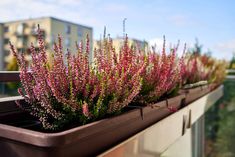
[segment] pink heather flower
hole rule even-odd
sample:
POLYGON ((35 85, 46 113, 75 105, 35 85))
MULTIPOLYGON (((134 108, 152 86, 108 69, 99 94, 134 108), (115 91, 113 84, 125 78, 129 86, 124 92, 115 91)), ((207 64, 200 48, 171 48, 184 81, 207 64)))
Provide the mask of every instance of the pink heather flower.
POLYGON ((58 127, 58 121, 62 126, 66 123, 74 123, 70 116, 74 115, 80 118, 79 120, 86 122, 83 116, 93 119, 105 117, 104 113, 111 114, 121 111, 125 107, 129 105, 134 100, 146 100, 153 101, 175 88, 179 82, 180 78, 179 74, 180 72, 175 53, 176 47, 170 54, 166 54, 164 42, 163 50, 161 55, 154 52, 150 52, 146 53, 128 45, 128 38, 125 39, 123 46, 118 53, 114 48, 111 37, 106 38, 100 43, 100 47, 95 50, 95 57, 92 63, 89 58, 90 48, 88 35, 85 47, 81 42, 77 47, 77 51, 76 55, 72 55, 69 50, 66 58, 64 55, 61 36, 58 36, 58 43, 55 43, 53 48, 54 50, 52 61, 50 63, 46 52, 45 45, 41 33, 43 32, 39 30, 39 50, 36 50, 32 43, 30 47, 32 59, 32 63, 27 68, 24 56, 15 51, 14 46, 10 44, 12 52, 17 59, 18 64, 21 69, 20 77, 23 86, 23 90, 19 88, 19 92, 31 106, 31 114, 39 118, 45 128, 50 129, 58 127), (66 116, 71 121, 66 121, 66 116), (80 115, 76 114, 83 113, 80 115))
POLYGON ((211 58, 205 55, 193 54, 187 54, 185 58, 184 65, 184 71, 183 84, 190 84, 195 83, 201 81, 210 81, 210 78, 214 70, 214 65, 212 60, 209 59, 211 58))
POLYGON ((170 107, 166 107, 172 112, 176 112, 177 110, 178 109, 171 106, 170 107))
POLYGON ((82 112, 84 116, 89 117, 90 114, 89 111, 88 105, 85 101, 82 107, 82 112))
POLYGON ((163 48, 161 54, 159 54, 156 52, 149 52, 144 56, 146 57, 140 57, 145 60, 146 60, 146 67, 141 75, 143 78, 143 83, 142 88, 138 97, 137 101, 141 101, 143 103, 153 103, 155 102, 161 97, 171 93, 178 86, 180 86, 180 84, 182 76, 181 67, 177 57, 176 56, 176 52, 178 49, 178 43, 176 47, 170 49, 170 53, 168 54, 166 53, 165 42, 165 36, 164 39, 163 48))

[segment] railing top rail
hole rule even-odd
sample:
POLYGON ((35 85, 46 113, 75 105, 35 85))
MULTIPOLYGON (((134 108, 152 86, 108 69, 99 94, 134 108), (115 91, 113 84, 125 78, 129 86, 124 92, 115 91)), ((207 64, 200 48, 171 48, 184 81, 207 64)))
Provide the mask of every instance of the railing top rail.
MULTIPOLYGON (((0 82, 20 82, 20 76, 19 78, 20 71, 0 71, 0 82)), ((235 69, 227 69, 226 72, 229 73, 235 73, 235 69)))
POLYGON ((0 104, 11 101, 19 100, 23 100, 24 98, 21 96, 9 96, 11 97, 0 98, 0 104))
POLYGON ((19 75, 20 71, 0 71, 0 74, 5 73, 18 73, 19 75))
POLYGON ((235 69, 227 69, 226 72, 229 73, 235 73, 235 69))
POLYGON ((21 72, 17 71, 0 71, 0 82, 20 82, 20 80, 19 73, 21 72))

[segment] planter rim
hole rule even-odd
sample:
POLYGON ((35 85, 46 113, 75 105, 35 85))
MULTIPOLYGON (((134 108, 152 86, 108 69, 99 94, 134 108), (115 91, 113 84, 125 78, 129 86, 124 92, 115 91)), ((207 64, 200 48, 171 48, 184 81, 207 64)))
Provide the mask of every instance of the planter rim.
POLYGON ((125 123, 134 118, 138 118, 138 112, 140 116, 140 109, 134 109, 132 110, 127 112, 120 115, 104 119, 89 123, 85 125, 80 126, 63 131, 54 133, 47 133, 26 129, 8 125, 6 124, 0 124, 0 133, 1 131, 0 137, 4 138, 8 138, 14 140, 39 146, 44 147, 59 146, 59 144, 67 144, 72 143, 75 139, 74 140, 74 135, 76 135, 76 140, 79 139, 84 139, 88 136, 98 133, 103 130, 113 129, 113 125, 109 126, 108 123, 111 123, 115 121, 116 125, 114 126, 122 125, 123 121, 119 122, 118 120, 122 118, 127 119, 125 123), (90 134, 86 134, 86 132, 82 130, 84 129, 97 126, 98 125, 103 125, 103 127, 96 128, 96 130, 93 129, 92 133, 90 134), (15 139, 16 136, 20 138, 15 139), (36 139, 38 140, 33 140, 36 139))
POLYGON ((185 93, 181 93, 173 97, 165 99, 167 100, 165 101, 169 101, 167 102, 172 101, 176 99, 183 99, 187 96, 186 95, 185 93))
POLYGON ((63 144, 67 145, 68 144, 73 143, 73 141, 80 140, 85 140, 87 137, 92 136, 104 130, 109 130, 111 131, 115 127, 120 126, 124 124, 128 124, 129 121, 136 119, 141 119, 142 115, 142 109, 147 109, 147 112, 151 112, 151 111, 160 109, 166 107, 167 107, 167 100, 172 100, 176 98, 179 99, 185 97, 184 95, 178 95, 176 96, 159 102, 152 105, 160 106, 158 107, 154 107, 154 109, 150 106, 143 107, 139 108, 136 108, 126 112, 119 115, 108 118, 103 119, 80 126, 63 131, 54 133, 47 133, 21 128, 4 124, 0 124, 0 133, 1 131, 0 137, 3 138, 7 138, 16 141, 18 141, 42 147, 58 147, 63 144), (88 133, 85 130, 90 129, 88 133), (95 129, 94 129, 91 127, 95 127, 95 129), (18 138, 16 140, 16 137, 20 137, 18 138), (114 124, 115 125, 110 125, 110 124, 114 124), (97 126, 102 126, 100 127, 96 127, 97 126), (94 130, 90 131, 92 129, 94 130))
POLYGON ((185 89, 180 89, 179 92, 181 94, 186 93, 186 94, 190 93, 199 92, 204 90, 208 88, 209 88, 210 84, 206 84, 206 85, 199 86, 191 88, 185 89))

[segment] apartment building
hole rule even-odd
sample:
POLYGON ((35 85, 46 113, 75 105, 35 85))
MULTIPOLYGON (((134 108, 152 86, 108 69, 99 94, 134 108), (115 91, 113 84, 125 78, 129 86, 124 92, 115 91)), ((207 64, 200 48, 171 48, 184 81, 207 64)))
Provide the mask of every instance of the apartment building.
MULTIPOLYGON (((142 50, 147 50, 148 46, 148 43, 146 41, 133 38, 128 38, 128 42, 129 46, 133 46, 142 50)), ((113 44, 115 48, 120 49, 120 48, 123 44, 123 39, 122 37, 118 37, 113 39, 113 44)))
MULTIPOLYGON (((133 46, 146 51, 148 48, 148 42, 146 42, 146 41, 133 38, 128 38, 128 44, 129 46, 133 46)), ((117 37, 112 39, 114 48, 117 50, 118 50, 122 47, 124 39, 123 41, 123 37, 117 37)), ((94 48, 97 47, 95 48, 99 47, 100 43, 100 40, 96 40, 95 42, 94 40, 94 44, 93 46, 94 48)))
POLYGON ((3 44, 3 24, 0 23, 0 71, 4 69, 3 68, 4 64, 3 65, 4 61, 4 57, 3 44))
MULTIPOLYGON (((93 42, 93 29, 90 27, 62 20, 52 17, 43 17, 41 18, 36 18, 32 19, 22 20, 7 22, 2 24, 2 38, 0 39, 0 45, 3 50, 1 54, 5 56, 9 55, 9 47, 8 42, 10 41, 16 46, 17 50, 25 53, 30 52, 28 48, 31 42, 37 45, 37 26, 39 23, 44 39, 45 39, 47 52, 51 51, 53 47, 53 43, 57 40, 58 33, 63 37, 63 46, 64 50, 69 49, 74 53, 76 53, 76 47, 75 42, 78 41, 78 42, 83 41, 85 44, 86 38, 87 33, 90 40, 90 50, 92 50, 93 42), (4 44, 1 46, 1 39, 2 39, 4 44)), ((1 34, 1 26, 0 28, 0 36, 1 34)), ((7 57, 6 61, 10 60, 7 57)), ((92 58, 92 55, 89 57, 92 58)))

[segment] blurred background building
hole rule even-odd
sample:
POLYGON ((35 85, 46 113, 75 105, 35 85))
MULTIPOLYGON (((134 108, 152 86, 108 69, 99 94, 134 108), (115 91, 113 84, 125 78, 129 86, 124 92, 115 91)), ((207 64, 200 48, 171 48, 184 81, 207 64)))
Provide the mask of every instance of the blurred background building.
MULTIPOLYGON (((146 50, 146 52, 149 47, 148 42, 144 40, 141 40, 133 38, 128 38, 128 44, 130 47, 134 47, 139 49, 142 50, 146 50)), ((114 48, 117 50, 120 50, 121 46, 122 47, 124 39, 122 38, 124 37, 117 37, 112 39, 114 48)), ((94 47, 99 47, 101 42, 101 40, 94 40, 94 41, 93 47, 96 48, 94 47)))
POLYGON ((3 70, 3 63, 4 59, 3 61, 4 56, 3 51, 3 24, 0 23, 0 70, 3 70))
POLYGON ((70 22, 62 20, 52 17, 41 17, 43 18, 38 18, 22 20, 8 22, 0 24, 0 59, 1 57, 0 66, 0 70, 18 70, 9 65, 7 69, 7 64, 12 63, 13 56, 9 54, 9 46, 8 44, 10 40, 14 46, 15 45, 17 50, 25 53, 29 53, 29 47, 31 42, 37 47, 37 25, 39 24, 44 38, 46 43, 46 49, 48 53, 53 49, 53 45, 57 38, 59 33, 63 38, 63 46, 64 50, 69 49, 73 52, 76 52, 76 47, 75 42, 78 41, 78 42, 82 41, 85 43, 87 33, 90 40, 90 50, 92 50, 93 40, 93 31, 92 27, 90 27, 70 22), (5 62, 3 61, 5 58, 5 62))

